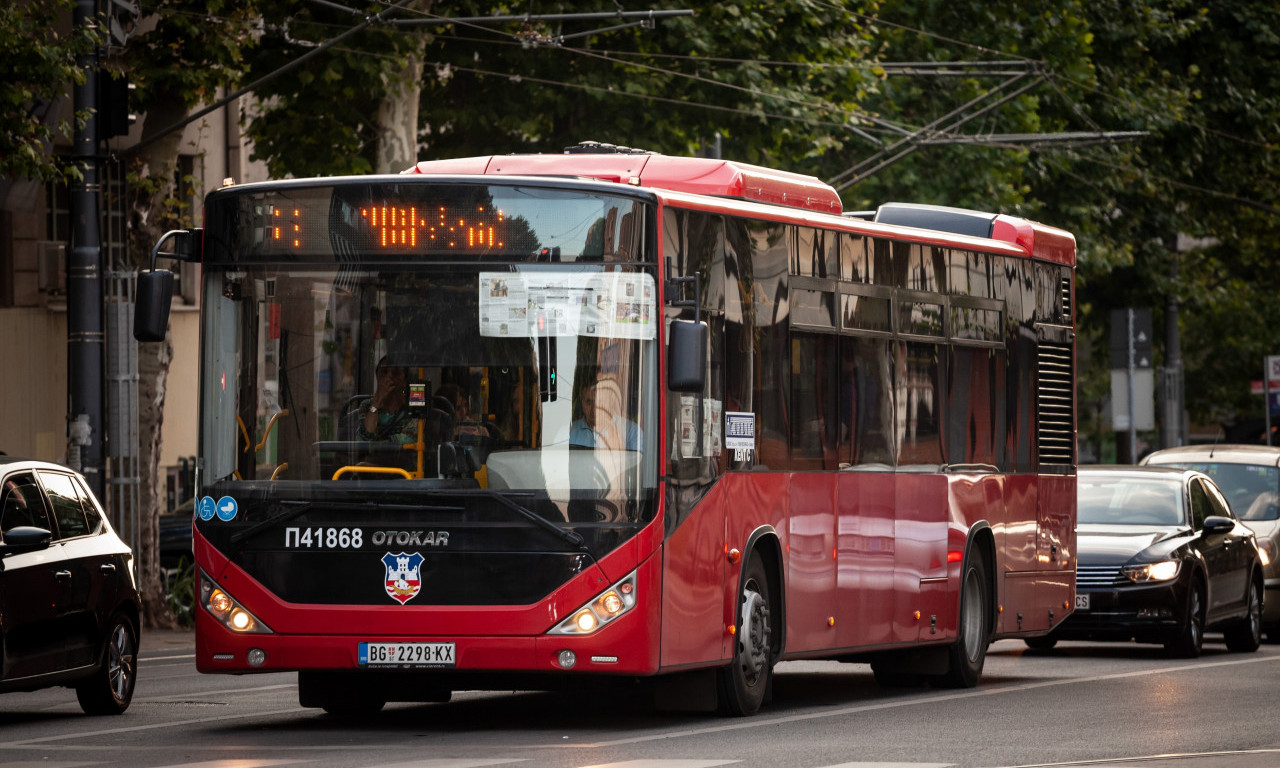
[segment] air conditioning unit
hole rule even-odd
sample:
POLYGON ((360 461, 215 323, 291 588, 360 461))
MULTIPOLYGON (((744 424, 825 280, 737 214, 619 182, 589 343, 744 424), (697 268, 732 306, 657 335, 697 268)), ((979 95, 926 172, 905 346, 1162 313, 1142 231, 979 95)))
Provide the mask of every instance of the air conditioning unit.
POLYGON ((66 290, 66 246, 64 242, 48 241, 39 241, 37 245, 38 285, 40 292, 52 295, 64 295, 66 290))

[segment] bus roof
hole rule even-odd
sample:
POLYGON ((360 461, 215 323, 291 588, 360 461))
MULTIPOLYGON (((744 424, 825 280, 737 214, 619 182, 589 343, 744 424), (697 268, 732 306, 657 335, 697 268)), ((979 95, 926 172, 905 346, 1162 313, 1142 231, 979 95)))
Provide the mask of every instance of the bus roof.
MULTIPOLYGON (((747 200, 836 215, 843 213, 839 193, 816 177, 720 159, 670 156, 588 141, 555 154, 495 155, 418 162, 403 174, 549 176, 584 178, 698 195, 747 200)), ((1069 232, 1012 216, 939 206, 889 203, 868 214, 848 214, 880 223, 931 231, 982 237, 1013 244, 1031 257, 1068 265, 1075 265, 1075 239, 1069 232)))
POLYGON ((649 153, 572 153, 574 154, 499 155, 420 162, 404 173, 439 174, 480 174, 583 177, 618 183, 706 195, 738 198, 836 214, 842 212, 842 203, 836 191, 815 177, 725 160, 689 157, 678 157, 649 153))

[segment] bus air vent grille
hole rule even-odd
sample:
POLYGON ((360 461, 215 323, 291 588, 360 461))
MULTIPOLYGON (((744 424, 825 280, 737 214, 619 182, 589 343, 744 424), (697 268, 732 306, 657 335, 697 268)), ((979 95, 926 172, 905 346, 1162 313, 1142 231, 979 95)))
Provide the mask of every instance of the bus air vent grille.
POLYGON ((1039 345, 1037 407, 1037 436, 1039 460, 1041 464, 1072 464, 1074 459, 1075 438, 1074 433, 1074 363, 1071 345, 1051 343, 1042 340, 1039 345))

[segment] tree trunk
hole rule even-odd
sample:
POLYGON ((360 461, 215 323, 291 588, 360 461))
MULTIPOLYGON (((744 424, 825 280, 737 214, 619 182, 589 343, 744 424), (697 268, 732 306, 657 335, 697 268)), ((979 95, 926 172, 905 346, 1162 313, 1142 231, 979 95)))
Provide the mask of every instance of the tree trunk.
MULTIPOLYGON (((384 72, 388 93, 379 106, 378 123, 378 137, 375 167, 376 173, 398 173, 407 169, 417 162, 419 108, 423 62, 428 36, 422 33, 405 58, 403 66, 397 70, 384 72)), ((411 5, 416 10, 424 12, 431 8, 430 0, 423 0, 411 5)))
MULTIPOLYGON (((160 460, 163 441, 163 413, 169 368, 173 352, 171 339, 167 336, 165 342, 140 344, 138 353, 139 481, 138 504, 139 552, 135 552, 143 607, 143 623, 149 628, 168 628, 176 626, 177 622, 167 604, 160 569, 158 518, 164 506, 164 486, 160 471, 160 460)), ((175 132, 141 149, 129 171, 130 218, 128 251, 133 268, 148 268, 151 249, 166 229, 191 224, 175 220, 164 201, 174 195, 173 171, 176 167, 182 132, 175 132)), ((145 126, 153 130, 173 124, 184 116, 185 112, 176 98, 169 105, 153 107, 145 116, 145 126)), ((168 264, 158 264, 156 268, 168 268, 168 264)), ((149 135, 144 127, 143 138, 149 135)))

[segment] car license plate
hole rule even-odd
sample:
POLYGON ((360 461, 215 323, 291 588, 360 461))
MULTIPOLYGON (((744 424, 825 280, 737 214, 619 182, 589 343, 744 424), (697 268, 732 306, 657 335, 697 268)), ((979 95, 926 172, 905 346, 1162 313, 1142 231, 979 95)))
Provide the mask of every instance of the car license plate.
POLYGON ((452 668, 456 665, 455 643, 406 643, 360 642, 358 646, 358 664, 362 667, 407 668, 411 667, 426 668, 452 668))
POLYGON ((1075 609, 1077 610, 1086 611, 1090 609, 1090 595, 1086 593, 1082 594, 1078 592, 1075 597, 1075 609))

